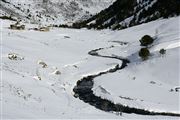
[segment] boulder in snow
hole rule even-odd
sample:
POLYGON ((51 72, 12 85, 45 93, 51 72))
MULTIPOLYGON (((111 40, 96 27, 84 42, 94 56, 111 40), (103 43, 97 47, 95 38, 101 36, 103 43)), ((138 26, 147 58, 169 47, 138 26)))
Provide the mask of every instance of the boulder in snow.
POLYGON ((39 76, 34 76, 33 78, 37 80, 41 80, 41 77, 39 76))
POLYGON ((56 75, 60 75, 62 73, 60 71, 56 69, 52 74, 56 75))
POLYGON ((8 56, 9 59, 12 60, 24 60, 24 57, 22 57, 15 53, 9 53, 8 56))
POLYGON ((42 65, 42 68, 47 68, 47 65, 44 61, 40 60, 38 62, 39 65, 42 65))

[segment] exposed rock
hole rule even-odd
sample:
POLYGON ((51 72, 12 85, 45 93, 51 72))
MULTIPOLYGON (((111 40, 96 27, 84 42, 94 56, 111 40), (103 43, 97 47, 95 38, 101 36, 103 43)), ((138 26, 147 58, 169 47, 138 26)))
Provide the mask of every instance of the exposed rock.
POLYGON ((33 78, 37 80, 42 80, 40 76, 34 76, 33 78))
POLYGON ((22 57, 15 53, 9 53, 8 56, 9 59, 12 60, 24 60, 24 57, 22 57))
POLYGON ((18 22, 14 24, 11 24, 9 28, 15 30, 25 30, 25 25, 20 25, 20 23, 18 22))
POLYGON ((59 75, 62 73, 60 71, 56 69, 52 74, 59 75))
POLYGON ((42 68, 47 68, 48 66, 44 61, 40 60, 38 62, 39 65, 42 65, 42 68))

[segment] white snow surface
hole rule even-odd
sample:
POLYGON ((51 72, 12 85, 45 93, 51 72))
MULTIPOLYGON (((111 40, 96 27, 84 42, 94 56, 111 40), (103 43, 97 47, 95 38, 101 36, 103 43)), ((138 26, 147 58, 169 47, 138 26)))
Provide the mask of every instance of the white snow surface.
POLYGON ((6 2, 1 1, 0 10, 0 16, 11 16, 15 18, 16 19, 20 19, 27 22, 42 24, 59 24, 70 23, 75 21, 82 20, 89 18, 91 16, 110 6, 116 0, 5 0, 6 2))
POLYGON ((26 24, 26 30, 21 31, 8 29, 9 25, 13 23, 12 21, 1 20, 1 45, 0 43, 1 51, 1 92, 1 107, 2 107, 0 116, 4 119, 76 119, 84 118, 97 119, 130 119, 134 118, 139 119, 145 119, 149 118, 154 119, 178 119, 177 117, 159 116, 147 116, 132 114, 124 114, 121 116, 111 113, 101 111, 90 105, 78 99, 73 97, 73 92, 72 90, 76 84, 76 82, 84 76, 95 74, 112 68, 117 64, 121 65, 122 61, 113 59, 97 57, 88 55, 88 51, 99 48, 105 48, 104 50, 98 51, 99 54, 106 55, 118 55, 130 59, 131 63, 125 69, 98 77, 94 79, 94 86, 93 90, 96 95, 111 100, 116 103, 127 105, 133 107, 141 108, 153 111, 158 111, 180 113, 179 106, 179 92, 169 91, 180 85, 179 72, 179 52, 180 48, 179 44, 180 38, 179 21, 180 17, 174 17, 174 18, 155 21, 119 31, 104 30, 100 31, 81 29, 63 29, 51 28, 49 32, 40 32, 27 29, 38 25, 26 24), (147 61, 142 61, 137 55, 140 48, 139 39, 146 34, 148 34, 157 38, 150 49, 151 55, 147 61), (24 58, 24 60, 11 60, 7 57, 9 53, 15 53, 19 56, 24 58), (167 50, 166 54, 163 56, 159 55, 159 50, 163 48, 167 50), (40 60, 47 64, 47 68, 43 68, 38 63, 40 60), (129 42, 127 45, 120 45, 117 41, 129 42), (59 70, 62 73, 59 75, 53 74, 55 70, 59 70), (102 91, 102 88, 106 90, 107 92, 102 91), (130 98, 134 100, 125 99, 127 98, 130 98), (115 47, 109 47, 113 45, 115 47))

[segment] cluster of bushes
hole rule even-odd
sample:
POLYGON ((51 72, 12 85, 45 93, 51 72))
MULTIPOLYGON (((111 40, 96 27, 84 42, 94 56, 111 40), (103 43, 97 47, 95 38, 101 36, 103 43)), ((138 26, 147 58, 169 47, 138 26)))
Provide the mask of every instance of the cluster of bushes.
POLYGON ((84 27, 90 29, 91 28, 90 25, 87 25, 83 23, 79 22, 76 22, 71 25, 63 24, 57 25, 53 25, 53 27, 66 28, 73 28, 77 29, 84 28, 84 27))
POLYGON ((53 25, 53 27, 57 27, 64 28, 69 28, 71 27, 66 24, 61 24, 59 25, 53 25))
POLYGON ((150 56, 150 52, 147 47, 153 43, 154 41, 154 40, 151 36, 147 35, 143 36, 139 41, 140 41, 140 45, 144 47, 140 49, 139 54, 139 55, 142 59, 143 60, 149 59, 147 58, 150 56))
POLYGON ((10 20, 14 21, 18 21, 10 16, 0 16, 0 19, 10 20))
MULTIPOLYGON (((154 39, 155 38, 150 37, 152 36, 146 35, 142 37, 139 41, 140 41, 140 45, 143 46, 140 50, 139 52, 139 56, 143 59, 141 60, 147 60, 150 55, 150 52, 148 48, 152 43, 153 45, 154 39)), ((158 52, 162 55, 166 54, 166 50, 164 49, 162 49, 158 52)))
POLYGON ((18 22, 14 23, 16 24, 10 24, 10 25, 9 29, 16 30, 25 30, 25 25, 22 25, 18 22))

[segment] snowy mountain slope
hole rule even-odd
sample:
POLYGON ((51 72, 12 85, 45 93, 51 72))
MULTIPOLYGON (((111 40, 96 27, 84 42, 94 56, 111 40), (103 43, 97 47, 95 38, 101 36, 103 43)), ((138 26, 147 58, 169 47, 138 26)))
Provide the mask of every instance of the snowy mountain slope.
POLYGON ((27 29, 29 28, 36 27, 39 25, 26 24, 26 30, 22 31, 7 29, 12 22, 12 21, 1 20, 1 62, 2 60, 1 67, 1 99, 2 107, 1 116, 5 119, 31 119, 46 119, 79 118, 114 119, 130 119, 134 118, 141 119, 179 119, 179 117, 161 116, 147 116, 132 114, 127 114, 123 113, 121 116, 111 113, 101 111, 90 105, 78 99, 73 96, 73 89, 77 81, 81 79, 84 76, 96 74, 102 71, 106 71, 114 67, 118 64, 121 65, 121 61, 114 59, 98 57, 88 55, 89 51, 100 48, 108 48, 98 51, 98 53, 104 55, 116 55, 129 58, 131 62, 126 68, 114 73, 101 76, 95 79, 94 93, 99 96, 109 99, 115 102, 146 109, 154 111, 165 111, 179 113, 178 104, 179 106, 179 92, 169 90, 179 85, 179 46, 180 34, 178 26, 180 17, 174 17, 174 18, 156 21, 138 26, 119 31, 114 31, 106 30, 98 31, 82 29, 78 30, 74 29, 61 29, 53 28, 48 32, 40 32, 27 29), (140 49, 139 40, 145 33, 158 38, 151 50, 152 55, 149 60, 142 62, 137 55, 137 51, 140 49), (11 60, 7 57, 9 53, 16 53, 18 57, 17 60, 11 60), (158 52, 162 48, 168 49, 165 56, 160 56, 158 52), (38 64, 40 60, 44 61, 47 65, 47 67, 43 69, 42 64, 38 64), (110 95, 102 92, 100 88, 103 88, 110 93, 110 95), (129 44, 121 46, 121 41, 127 42, 129 44), (62 74, 54 74, 58 69, 62 74), (135 100, 130 101, 126 98, 131 98, 135 100), (142 94, 144 90, 148 94, 142 94))
POLYGON ((131 35, 133 38, 125 36, 128 30, 113 34, 116 36, 121 36, 121 39, 125 40, 129 43, 128 47, 121 49, 117 48, 113 48, 106 50, 100 52, 99 54, 115 54, 126 57, 130 58, 132 63, 128 67, 122 71, 111 74, 104 75, 95 79, 94 93, 103 98, 106 98, 115 102, 116 103, 123 103, 132 107, 136 107, 143 108, 151 110, 153 109, 159 111, 164 111, 171 110, 169 111, 179 112, 179 92, 170 91, 180 85, 180 77, 178 73, 180 69, 179 58, 180 43, 179 28, 177 25, 179 24, 179 19, 172 18, 170 23, 166 21, 163 23, 153 22, 148 25, 141 25, 137 27, 130 29, 132 31, 131 35), (136 52, 139 47, 134 47, 138 45, 137 40, 139 34, 144 34, 148 33, 152 35, 152 36, 156 34, 150 31, 155 28, 160 32, 155 36, 158 38, 151 49, 150 49, 152 56, 150 60, 143 62, 141 60, 138 56, 136 52), (163 48, 166 49, 168 53, 164 56, 161 56, 158 51, 163 48), (106 89, 110 94, 104 93, 100 89, 101 87, 106 89), (147 29, 145 31, 141 31, 148 27, 152 26, 151 30, 147 29), (116 51, 122 51, 124 49, 125 53, 118 52, 116 51), (133 56, 129 56, 130 53, 133 56))
POLYGON ((0 12, 1 10, 1 16, 10 16, 27 21, 29 21, 37 23, 57 23, 55 24, 62 23, 66 23, 89 18, 90 16, 95 14, 106 8, 114 2, 116 0, 105 0, 107 1, 101 0, 2 0, 1 3, 0 12))
POLYGON ((178 15, 180 14, 180 10, 179 6, 180 2, 179 0, 116 0, 113 4, 106 9, 101 11, 101 12, 93 16, 89 19, 84 21, 84 22, 77 23, 73 26, 84 27, 100 29, 109 28, 116 30, 117 29, 121 29, 145 23, 162 18, 166 18, 178 15))

